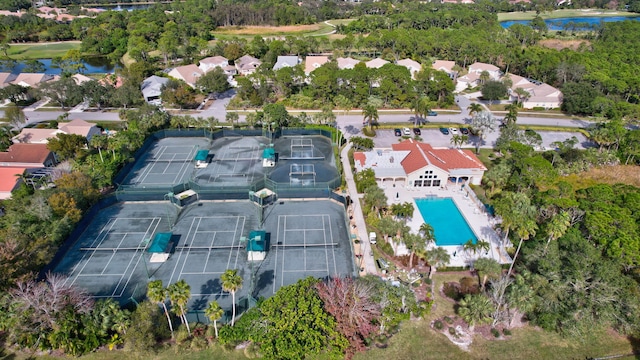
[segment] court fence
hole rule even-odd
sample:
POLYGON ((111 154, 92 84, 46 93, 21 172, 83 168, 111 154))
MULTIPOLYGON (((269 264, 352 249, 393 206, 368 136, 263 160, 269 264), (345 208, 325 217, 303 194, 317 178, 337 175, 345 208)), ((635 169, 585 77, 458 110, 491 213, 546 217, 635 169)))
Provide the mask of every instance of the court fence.
POLYGON ((325 198, 331 196, 333 190, 341 186, 342 180, 340 175, 326 182, 315 182, 311 185, 292 184, 288 182, 275 182, 265 176, 247 185, 210 185, 199 183, 191 179, 184 183, 171 186, 159 186, 147 185, 143 186, 122 184, 133 169, 137 161, 145 155, 156 141, 162 139, 170 137, 203 137, 213 140, 225 137, 262 136, 277 138, 284 136, 315 135, 323 136, 332 140, 333 132, 321 129, 286 128, 271 132, 265 130, 233 129, 223 129, 212 132, 206 129, 167 129, 158 131, 150 135, 138 151, 134 154, 133 159, 114 177, 114 182, 117 186, 116 197, 119 201, 159 201, 188 190, 196 192, 199 200, 228 200, 247 199, 250 191, 256 191, 266 188, 276 193, 278 198, 325 198))

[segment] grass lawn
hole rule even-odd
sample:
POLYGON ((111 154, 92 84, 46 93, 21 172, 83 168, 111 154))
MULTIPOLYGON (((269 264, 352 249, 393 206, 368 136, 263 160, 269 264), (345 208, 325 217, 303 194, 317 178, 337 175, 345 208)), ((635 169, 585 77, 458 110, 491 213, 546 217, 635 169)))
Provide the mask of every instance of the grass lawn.
POLYGON ((41 44, 37 43, 31 44, 11 44, 8 53, 10 58, 17 60, 50 58, 63 56, 68 50, 77 49, 79 50, 81 45, 80 41, 67 41, 69 42, 64 42, 49 44, 41 44))
MULTIPOLYGON (((564 18, 571 17, 588 17, 633 16, 640 16, 640 14, 614 10, 592 9, 563 9, 550 12, 541 13, 540 16, 544 19, 564 18)), ((498 13, 498 21, 521 20, 532 20, 536 15, 536 11, 529 11, 525 12, 498 13)))

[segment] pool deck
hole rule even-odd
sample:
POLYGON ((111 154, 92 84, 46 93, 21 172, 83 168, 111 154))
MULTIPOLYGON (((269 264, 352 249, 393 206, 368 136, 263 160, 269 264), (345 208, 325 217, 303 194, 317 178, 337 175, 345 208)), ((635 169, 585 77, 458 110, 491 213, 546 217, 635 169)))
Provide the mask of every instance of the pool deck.
MULTIPOLYGON (((458 184, 450 183, 444 188, 408 188, 401 182, 396 182, 394 187, 393 182, 378 182, 378 186, 384 190, 390 206, 395 203, 412 202, 414 207, 414 215, 407 223, 413 233, 418 233, 420 227, 424 221, 414 199, 435 196, 441 198, 452 198, 461 213, 479 240, 484 240, 490 243, 490 248, 488 252, 483 251, 477 254, 470 254, 465 252, 462 245, 450 246, 441 246, 449 252, 451 258, 449 266, 470 266, 477 258, 484 257, 492 258, 503 264, 510 263, 511 259, 508 255, 500 238, 494 229, 495 219, 487 214, 483 209, 474 203, 463 188, 458 184)), ((397 255, 409 254, 403 245, 399 245, 397 255)))

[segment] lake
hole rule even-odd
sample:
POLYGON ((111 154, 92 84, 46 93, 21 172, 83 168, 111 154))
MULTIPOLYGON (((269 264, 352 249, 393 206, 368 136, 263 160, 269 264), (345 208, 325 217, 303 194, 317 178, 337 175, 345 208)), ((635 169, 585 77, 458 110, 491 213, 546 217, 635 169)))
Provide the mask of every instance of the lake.
MULTIPOLYGON (((602 22, 616 22, 628 20, 639 21, 640 17, 626 16, 615 16, 613 17, 576 17, 564 18, 546 19, 544 20, 549 30, 589 30, 595 27, 599 27, 602 22)), ((529 25, 530 20, 513 20, 511 21, 504 21, 500 23, 503 28, 508 28, 515 24, 529 25)))
MULTIPOLYGON (((82 73, 89 74, 100 74, 113 73, 118 66, 118 65, 112 63, 103 57, 88 57, 83 59, 83 63, 86 69, 82 73)), ((44 65, 45 69, 44 73, 57 75, 61 73, 61 69, 56 67, 52 66, 52 59, 39 59, 38 61, 44 65)), ((15 66, 12 68, 7 68, 0 66, 0 71, 4 72, 21 73, 27 64, 23 61, 17 61, 15 66)))

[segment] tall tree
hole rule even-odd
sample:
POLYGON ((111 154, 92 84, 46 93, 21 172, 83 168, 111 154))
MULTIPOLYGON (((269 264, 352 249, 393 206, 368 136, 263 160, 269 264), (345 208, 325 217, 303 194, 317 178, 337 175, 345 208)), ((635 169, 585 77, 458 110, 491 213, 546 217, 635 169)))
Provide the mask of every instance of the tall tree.
POLYGON ((488 279, 498 278, 502 270, 501 266, 495 259, 487 258, 479 258, 474 262, 473 266, 478 275, 480 286, 483 291, 486 283, 488 279))
POLYGON ((221 276, 222 286, 223 290, 231 293, 232 297, 232 315, 231 326, 233 326, 235 322, 236 309, 235 300, 235 296, 236 292, 242 288, 243 281, 237 270, 227 269, 221 276))
POLYGON ((217 321, 223 316, 224 312, 224 311, 220 306, 217 301, 211 301, 208 305, 208 306, 205 310, 205 315, 213 322, 216 338, 218 338, 218 334, 217 321))
POLYGON ((450 259, 450 255, 444 248, 440 247, 435 247, 434 249, 427 251, 427 259, 431 267, 430 273, 429 274, 429 278, 432 278, 433 274, 435 274, 437 268, 445 265, 449 263, 450 259))
POLYGON ((481 324, 490 322, 492 313, 494 309, 490 299, 484 295, 480 294, 476 295, 467 295, 460 301, 459 305, 458 312, 462 319, 469 324, 470 331, 473 332, 476 324, 481 324))
POLYGON ((376 107, 372 105, 368 104, 363 107, 362 111, 363 119, 363 123, 368 123, 369 127, 371 128, 378 123, 379 117, 378 111, 376 107))
POLYGON ((484 109, 480 103, 471 103, 468 107, 467 109, 470 115, 472 115, 472 116, 479 113, 483 111, 484 109))
POLYGON ((159 305, 162 307, 168 323, 172 338, 174 337, 174 333, 171 318, 169 314, 168 308, 166 306, 166 301, 169 294, 168 289, 163 287, 162 280, 155 280, 148 283, 147 288, 147 297, 150 301, 159 305))
POLYGON ((26 117, 22 109, 15 104, 11 103, 4 108, 4 115, 5 120, 11 124, 15 129, 21 129, 25 125, 26 117))
POLYGON ((472 128, 478 133, 479 140, 476 144, 476 152, 479 153, 479 148, 484 142, 487 132, 495 130, 496 124, 495 119, 491 113, 487 111, 482 111, 478 113, 475 113, 472 119, 471 124, 472 128))
POLYGON ((173 306, 174 306, 173 311, 180 317, 181 321, 186 327, 189 334, 191 336, 190 327, 186 316, 187 314, 186 307, 189 300, 191 296, 191 291, 190 286, 183 278, 175 283, 170 285, 167 290, 169 298, 173 306))

